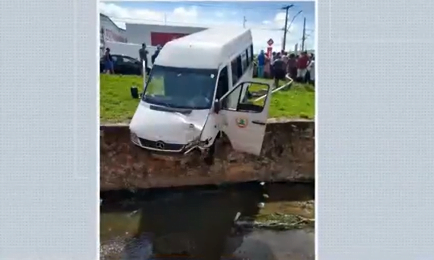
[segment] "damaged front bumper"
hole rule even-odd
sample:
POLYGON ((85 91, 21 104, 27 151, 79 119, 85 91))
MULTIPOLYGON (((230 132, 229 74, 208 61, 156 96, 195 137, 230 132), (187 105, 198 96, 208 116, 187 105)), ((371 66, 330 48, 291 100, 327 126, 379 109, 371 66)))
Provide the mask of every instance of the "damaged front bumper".
POLYGON ((155 141, 144 139, 139 137, 134 133, 131 132, 130 135, 132 143, 141 148, 148 150, 152 152, 168 154, 182 154, 186 155, 195 150, 198 150, 202 152, 206 151, 210 145, 211 138, 204 140, 205 141, 200 140, 200 136, 196 138, 190 142, 186 144, 179 144, 167 143, 163 141, 155 141))

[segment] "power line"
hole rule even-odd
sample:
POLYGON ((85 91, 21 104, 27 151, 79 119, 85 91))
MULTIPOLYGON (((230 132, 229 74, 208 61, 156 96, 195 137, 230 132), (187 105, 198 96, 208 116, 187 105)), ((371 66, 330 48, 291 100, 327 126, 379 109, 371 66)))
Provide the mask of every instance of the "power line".
MULTIPOLYGON (((229 6, 209 4, 205 3, 186 2, 182 2, 182 6, 186 6, 195 7, 195 6, 199 7, 203 7, 217 9, 225 9, 234 11, 234 8, 229 6)), ((238 8, 238 11, 247 10, 279 10, 282 8, 276 7, 265 7, 267 8, 261 7, 242 7, 238 8)), ((173 5, 174 2, 162 2, 159 4, 169 4, 173 5)))
MULTIPOLYGON (((116 20, 119 22, 132 23, 136 21, 142 21, 143 23, 147 22, 151 22, 157 24, 180 26, 208 27, 211 27, 202 25, 196 23, 182 22, 168 21, 166 12, 161 20, 149 19, 135 18, 115 17, 108 15, 112 20, 116 20)), ((184 2, 183 1, 182 6, 189 6, 194 7, 194 6, 211 8, 216 9, 226 9, 245 13, 245 10, 276 10, 274 11, 285 9, 280 7, 271 7, 267 8, 261 7, 238 7, 236 10, 232 7, 219 5, 215 5, 206 3, 184 2)), ((261 27, 255 26, 257 27, 246 26, 247 20, 244 14, 243 21, 243 28, 247 27, 253 29, 264 30, 275 31, 282 30, 278 28, 266 27, 261 27)), ((299 14, 296 14, 293 18, 289 26, 290 27, 295 18, 299 14)), ((170 2, 162 2, 159 4, 165 4, 170 2)), ((291 8, 296 5, 290 4, 291 8)), ((287 12, 286 19, 288 18, 288 10, 287 12)), ((173 1, 169 3, 173 6, 173 1)), ((284 36, 285 41, 286 43, 286 36, 284 36)))
MULTIPOLYGON (((109 16, 112 20, 120 22, 129 23, 139 22, 145 24, 148 22, 159 25, 173 25, 199 27, 205 28, 210 27, 210 26, 193 23, 183 22, 177 22, 171 21, 164 16, 161 20, 152 19, 126 18, 109 16)), ((281 30, 280 28, 266 27, 260 27, 258 26, 254 27, 250 26, 250 27, 246 26, 247 19, 244 16, 244 20, 243 24, 244 28, 249 27, 247 28, 253 29, 264 30, 277 31, 281 30)), ((219 27, 219 24, 214 25, 219 27)))
POLYGON ((293 18, 287 27, 283 28, 286 29, 288 32, 290 28, 291 28, 292 24, 297 16, 302 13, 302 10, 300 10, 297 14, 293 16, 293 18))

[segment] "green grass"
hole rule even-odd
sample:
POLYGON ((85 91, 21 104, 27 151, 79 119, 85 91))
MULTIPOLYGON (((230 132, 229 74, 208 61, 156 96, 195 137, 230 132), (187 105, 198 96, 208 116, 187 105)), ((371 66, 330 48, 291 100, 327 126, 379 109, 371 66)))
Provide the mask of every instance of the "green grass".
POLYGON ((135 76, 128 76, 108 75, 102 74, 100 77, 100 119, 101 123, 128 122, 132 117, 138 105, 138 100, 132 99, 130 92, 130 88, 132 85, 136 85, 141 93, 143 89, 143 81, 141 77, 135 76))
MULTIPOLYGON (((143 89, 143 82, 142 77, 133 76, 109 75, 103 74, 100 77, 100 117, 101 123, 125 123, 130 121, 138 105, 138 101, 132 98, 130 92, 130 88, 133 84, 138 87, 140 94, 143 89)), ((290 90, 284 90, 273 94, 269 112, 269 117, 274 118, 313 118, 315 109, 315 92, 311 85, 293 84, 290 90)), ((271 83, 271 80, 261 79, 254 79, 267 83, 271 83)))

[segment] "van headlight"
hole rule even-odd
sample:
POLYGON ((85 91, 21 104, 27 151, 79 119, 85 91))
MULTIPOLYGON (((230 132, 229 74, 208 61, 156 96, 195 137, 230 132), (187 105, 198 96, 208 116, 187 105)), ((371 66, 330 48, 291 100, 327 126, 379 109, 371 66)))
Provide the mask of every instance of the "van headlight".
POLYGON ((134 133, 132 132, 130 132, 130 138, 132 142, 136 144, 140 144, 138 136, 134 133))

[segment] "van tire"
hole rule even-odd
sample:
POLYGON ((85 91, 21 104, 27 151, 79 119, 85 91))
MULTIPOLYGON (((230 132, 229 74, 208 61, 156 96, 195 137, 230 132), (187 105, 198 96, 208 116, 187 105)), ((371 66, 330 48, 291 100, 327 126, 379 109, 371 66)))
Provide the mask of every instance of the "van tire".
POLYGON ((215 155, 216 145, 217 141, 221 138, 222 132, 219 132, 215 138, 212 144, 208 149, 204 158, 204 160, 207 165, 211 165, 214 163, 214 159, 215 155))
POLYGON ((211 145, 206 153, 206 156, 204 158, 205 163, 210 166, 213 165, 214 161, 215 149, 216 145, 216 141, 214 141, 212 145, 211 145))

